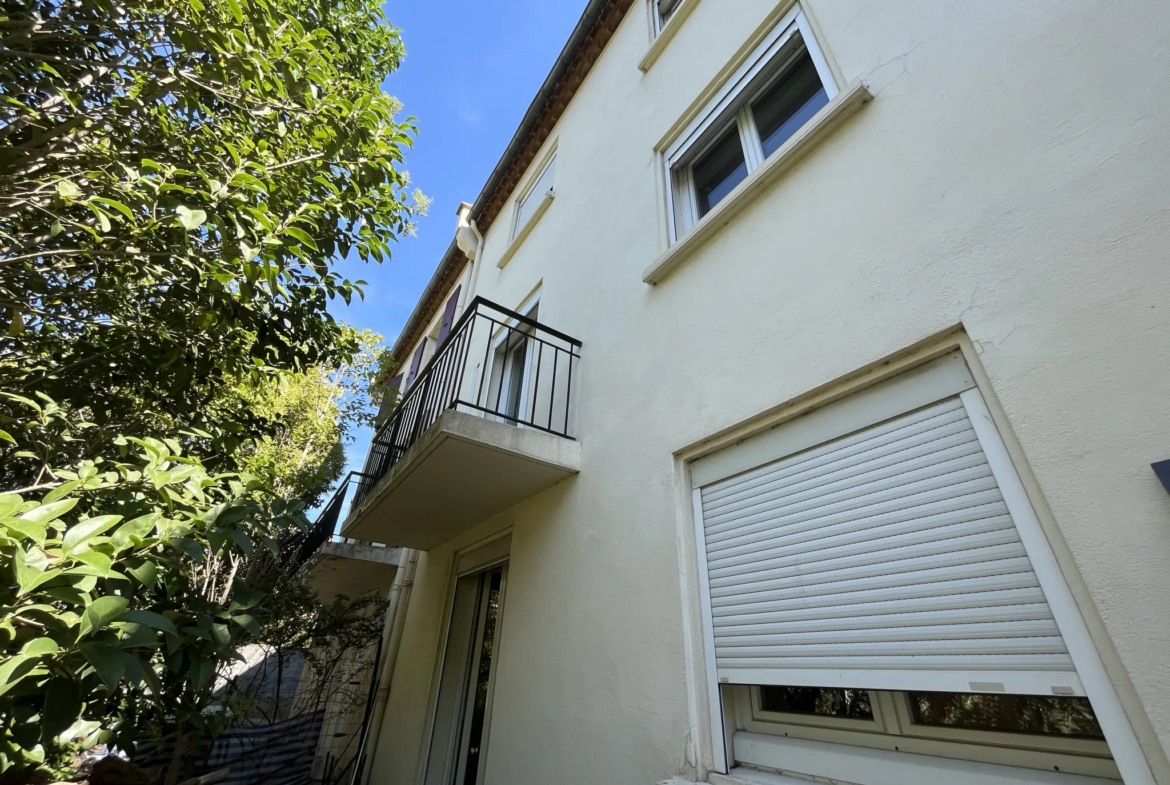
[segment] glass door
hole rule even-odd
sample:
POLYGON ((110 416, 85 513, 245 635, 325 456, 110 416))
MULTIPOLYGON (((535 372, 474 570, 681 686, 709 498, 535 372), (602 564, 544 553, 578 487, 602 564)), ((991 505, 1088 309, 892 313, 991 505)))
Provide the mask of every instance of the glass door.
POLYGON ((426 785, 477 785, 482 782, 491 712, 492 689, 496 650, 507 567, 502 565, 458 579, 441 681, 435 723, 427 769, 426 785))

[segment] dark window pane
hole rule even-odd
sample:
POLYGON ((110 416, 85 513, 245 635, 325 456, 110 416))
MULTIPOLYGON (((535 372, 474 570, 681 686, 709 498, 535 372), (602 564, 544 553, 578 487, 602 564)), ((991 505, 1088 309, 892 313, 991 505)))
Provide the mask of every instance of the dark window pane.
POLYGON ((762 144, 765 157, 769 156, 781 146, 829 101, 810 56, 805 52, 752 107, 762 144))
POLYGON ((915 724, 981 730, 1093 738, 1105 738, 1087 698, 1065 697, 939 693, 909 693, 915 724))
POLYGON ((762 686, 761 691, 761 708, 768 712, 800 714, 842 718, 872 720, 873 716, 869 693, 861 690, 772 686, 762 686))
POLYGON ((733 125, 707 153, 693 165, 694 182, 697 194, 700 217, 707 213, 746 177, 747 169, 742 146, 739 139, 737 126, 733 125))

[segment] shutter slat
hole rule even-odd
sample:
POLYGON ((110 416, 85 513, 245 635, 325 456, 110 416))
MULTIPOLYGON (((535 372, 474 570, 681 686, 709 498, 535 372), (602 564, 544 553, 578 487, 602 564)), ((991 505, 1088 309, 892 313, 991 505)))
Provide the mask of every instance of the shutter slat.
POLYGON ((876 500, 868 499, 858 501, 851 507, 835 506, 823 509, 807 510, 795 515, 781 517, 771 520, 754 516, 741 535, 734 531, 725 534, 718 540, 708 541, 708 550, 718 558, 740 552, 743 545, 753 545, 773 537, 777 529, 802 531, 813 530, 819 527, 886 514, 895 514, 906 518, 919 513, 922 507, 940 502, 956 501, 952 509, 960 509, 965 505, 1003 499, 996 488, 994 478, 988 473, 971 479, 951 478, 952 485, 945 478, 937 478, 908 487, 889 491, 876 500))
MULTIPOLYGON (((1040 671, 1058 674, 1075 671, 1069 654, 1034 653, 1014 654, 977 653, 969 654, 957 652, 953 654, 926 656, 897 655, 847 656, 762 657, 728 658, 716 656, 718 669, 748 669, 790 671, 794 669, 891 671, 906 670, 956 671, 976 675, 982 672, 1009 671, 1040 671)), ((871 682, 867 687, 879 690, 882 685, 871 682)), ((781 680, 767 683, 781 684, 786 683, 781 680)))
POLYGON ((860 453, 838 450, 814 460, 803 461, 793 466, 767 473, 746 488, 741 488, 733 493, 714 491, 709 495, 705 494, 706 509, 715 517, 732 510, 736 504, 745 500, 757 500, 763 495, 779 489, 793 489, 807 480, 826 482, 834 475, 844 475, 859 466, 873 468, 879 465, 930 453, 950 446, 977 441, 974 431, 966 420, 960 419, 962 412, 948 412, 943 416, 932 418, 928 428, 916 428, 907 435, 903 429, 865 444, 866 450, 860 453))
POLYGON ((714 631, 716 639, 757 635, 761 636, 805 632, 865 630, 875 628, 907 628, 922 627, 933 628, 938 625, 951 624, 982 624, 1005 620, 1051 620, 1051 612, 1045 602, 1030 603, 1002 606, 998 605, 939 609, 905 613, 888 613, 827 618, 818 613, 807 618, 768 623, 732 624, 716 627, 714 631))
POLYGON ((759 559, 746 561, 740 556, 740 563, 711 569, 711 586, 725 585, 736 576, 761 573, 777 569, 803 567, 811 563, 807 556, 815 553, 819 559, 842 558, 859 554, 870 556, 880 547, 884 552, 894 548, 919 546, 933 552, 950 549, 958 538, 973 537, 986 544, 997 544, 1015 540, 1015 535, 1011 517, 1005 514, 991 518, 980 516, 967 521, 939 527, 924 525, 918 518, 873 530, 874 539, 865 539, 866 531, 855 531, 833 537, 826 537, 822 549, 815 540, 807 539, 786 548, 770 542, 771 548, 759 552, 759 559))
POLYGON ((983 561, 940 566, 919 570, 896 571, 896 565, 888 572, 873 571, 851 579, 843 579, 830 573, 821 573, 793 578, 785 588, 766 591, 742 591, 721 596, 712 594, 712 605, 719 607, 749 604, 808 594, 812 588, 819 594, 836 594, 864 589, 904 586, 911 590, 917 587, 924 590, 931 584, 942 583, 952 580, 1020 574, 1031 572, 1030 562, 1024 556, 987 562, 983 561))
MULTIPOLYGON (((1064 674, 1073 669, 1068 651, 961 399, 952 398, 699 489, 717 668, 756 674, 778 671, 767 683, 784 684, 783 672, 805 669, 831 679, 835 670, 898 671, 898 685, 915 669, 956 672, 946 683, 964 685, 980 673, 1021 672, 1064 674)), ((791 683, 808 683, 795 675, 791 683)))
MULTIPOLYGON (((980 623, 921 625, 895 627, 883 630, 881 643, 951 640, 988 639, 1004 637, 1018 638, 1059 638, 1059 631, 1053 619, 998 620, 980 623)), ((852 630, 807 631, 762 635, 716 635, 720 646, 732 648, 774 646, 782 648, 797 644, 817 644, 872 643, 873 633, 872 627, 852 630)))
POLYGON ((864 582, 851 590, 814 592, 807 589, 799 589, 785 593, 771 593, 778 596, 754 596, 752 600, 738 603, 725 601, 715 611, 716 619, 744 614, 764 614, 795 608, 809 608, 897 599, 932 598, 942 600, 952 595, 1037 587, 1039 583, 1032 572, 1024 571, 962 578, 950 581, 937 581, 928 583, 900 584, 871 588, 864 582))
POLYGON ((811 489, 792 498, 766 500, 733 516, 720 516, 711 522, 710 537, 715 542, 734 537, 739 528, 758 522, 763 523, 814 510, 819 514, 858 509, 880 502, 894 500, 932 489, 952 486, 956 483, 990 477, 991 473, 978 449, 958 455, 947 454, 933 460, 925 459, 910 462, 912 466, 888 469, 835 482, 825 488, 823 494, 811 489))
POLYGON ((1065 654, 1064 640, 1059 635, 1028 638, 948 639, 913 641, 890 641, 879 639, 870 641, 826 642, 765 646, 728 646, 720 642, 716 659, 725 660, 774 656, 780 658, 822 656, 832 657, 863 656, 876 656, 879 652, 884 656, 916 657, 949 654, 963 655, 982 654, 1065 654))
POLYGON ((963 423, 965 415, 955 400, 925 408, 920 412, 921 417, 910 423, 895 419, 792 455, 780 462, 768 463, 704 486, 704 498, 714 503, 741 492, 750 493, 758 485, 770 479, 800 472, 806 468, 838 461, 847 456, 864 452, 872 448, 900 439, 908 428, 914 431, 933 426, 940 427, 950 423, 963 423))

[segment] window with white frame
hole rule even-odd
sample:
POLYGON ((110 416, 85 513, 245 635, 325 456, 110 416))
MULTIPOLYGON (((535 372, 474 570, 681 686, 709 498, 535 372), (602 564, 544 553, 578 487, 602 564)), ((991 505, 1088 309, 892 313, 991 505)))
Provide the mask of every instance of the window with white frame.
POLYGON ((961 353, 955 352, 695 461, 691 471, 711 715, 734 719, 734 733, 721 744, 724 723, 715 724, 718 769, 736 762, 819 777, 853 780, 834 765, 846 755, 896 768, 933 767, 942 772, 956 758, 975 773, 962 782, 1034 781, 1015 769, 1048 770, 1046 782, 1066 782, 1054 772, 1096 777, 1095 781, 1140 780, 1143 763, 1132 754, 1137 745, 990 412, 961 353))
MULTIPOLYGON (((882 691, 830 688, 759 685, 738 688, 733 699, 736 726, 752 733, 859 746, 1111 779, 1121 779, 1088 698, 1078 697, 882 691)), ((761 765, 762 758, 742 761, 761 765)))
POLYGON ((650 0, 654 24, 654 28, 656 36, 665 27, 678 9, 685 2, 693 2, 696 0, 650 0))
POLYGON ((799 5, 786 15, 717 93, 704 112, 699 115, 667 151, 665 156, 671 203, 671 240, 677 239, 731 193, 735 188, 779 150, 835 96, 839 90, 799 5))
POLYGON ((554 192, 555 180, 556 154, 554 154, 545 165, 530 188, 517 200, 516 215, 512 235, 514 239, 534 217, 546 199, 551 198, 554 192))

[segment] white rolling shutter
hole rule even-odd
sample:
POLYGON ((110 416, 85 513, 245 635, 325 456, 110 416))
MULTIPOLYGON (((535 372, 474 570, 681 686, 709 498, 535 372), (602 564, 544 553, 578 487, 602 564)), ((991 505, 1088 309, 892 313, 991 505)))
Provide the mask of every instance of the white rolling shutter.
POLYGON ((709 624, 720 682, 906 690, 981 691, 1045 694, 1084 694, 1067 648, 962 399, 955 396, 701 487, 695 503, 702 518, 709 624))

